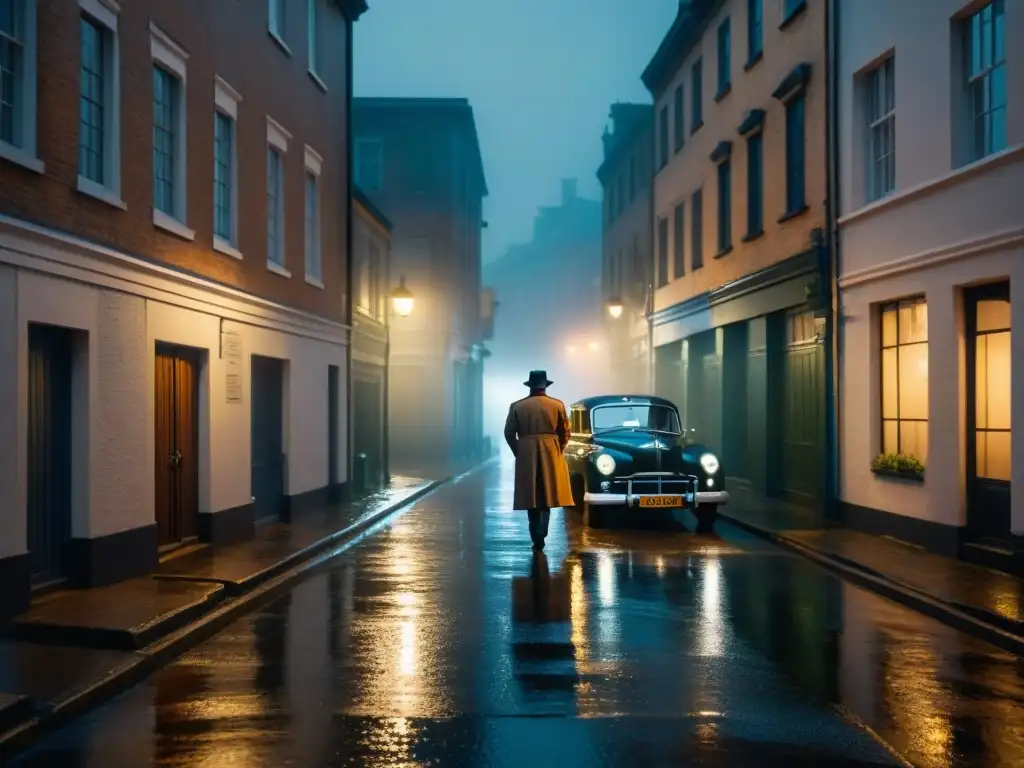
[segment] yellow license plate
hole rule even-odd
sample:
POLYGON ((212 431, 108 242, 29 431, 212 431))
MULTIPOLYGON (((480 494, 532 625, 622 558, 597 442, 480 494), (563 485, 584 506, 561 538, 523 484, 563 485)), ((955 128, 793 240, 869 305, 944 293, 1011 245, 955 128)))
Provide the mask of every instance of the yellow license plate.
POLYGON ((682 496, 645 496, 640 498, 639 506, 643 508, 676 508, 682 506, 682 496))

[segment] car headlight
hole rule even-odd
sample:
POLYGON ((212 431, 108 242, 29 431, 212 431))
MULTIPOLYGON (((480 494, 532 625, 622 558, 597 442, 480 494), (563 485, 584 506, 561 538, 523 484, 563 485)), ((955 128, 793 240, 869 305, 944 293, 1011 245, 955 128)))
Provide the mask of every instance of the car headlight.
POLYGON ((613 457, 607 454, 600 454, 595 461, 596 469, 603 475, 609 476, 615 471, 616 463, 613 457))
POLYGON ((711 453, 705 453, 700 456, 699 463, 706 473, 710 474, 714 474, 720 469, 720 463, 717 457, 711 453))

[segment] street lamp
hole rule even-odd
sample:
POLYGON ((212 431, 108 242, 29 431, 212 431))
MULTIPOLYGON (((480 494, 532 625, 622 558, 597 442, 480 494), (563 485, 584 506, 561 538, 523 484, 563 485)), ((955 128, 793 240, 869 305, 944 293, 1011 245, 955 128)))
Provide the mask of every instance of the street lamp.
POLYGON ((623 305, 620 299, 616 298, 612 298, 607 303, 607 310, 612 319, 617 319, 623 314, 623 305))
POLYGON ((402 276, 398 287, 393 290, 390 296, 395 313, 401 317, 406 317, 410 315, 414 306, 414 299, 413 295, 408 289, 405 284, 405 277, 402 276))

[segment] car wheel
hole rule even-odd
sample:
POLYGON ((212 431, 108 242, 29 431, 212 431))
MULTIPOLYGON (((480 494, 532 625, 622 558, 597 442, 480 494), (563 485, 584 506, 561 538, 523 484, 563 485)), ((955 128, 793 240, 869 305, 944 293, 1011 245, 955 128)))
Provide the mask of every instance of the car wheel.
POLYGON ((717 511, 717 504, 698 504, 694 512, 697 521, 696 534, 713 533, 718 514, 717 511))

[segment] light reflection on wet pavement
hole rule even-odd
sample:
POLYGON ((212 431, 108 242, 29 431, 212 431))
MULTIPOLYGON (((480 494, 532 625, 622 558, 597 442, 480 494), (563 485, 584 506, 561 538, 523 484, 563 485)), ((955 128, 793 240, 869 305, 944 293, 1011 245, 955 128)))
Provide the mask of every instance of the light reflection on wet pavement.
POLYGON ((139 686, 51 737, 15 765, 90 768, 164 766, 560 766, 856 766, 901 764, 855 721, 862 721, 915 766, 992 766, 1024 765, 1024 689, 1021 660, 850 585, 799 559, 723 525, 719 541, 676 531, 587 531, 578 526, 572 512, 554 514, 546 556, 532 557, 524 514, 507 511, 512 489, 508 466, 492 464, 437 492, 262 611, 241 620, 139 686))

